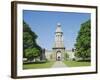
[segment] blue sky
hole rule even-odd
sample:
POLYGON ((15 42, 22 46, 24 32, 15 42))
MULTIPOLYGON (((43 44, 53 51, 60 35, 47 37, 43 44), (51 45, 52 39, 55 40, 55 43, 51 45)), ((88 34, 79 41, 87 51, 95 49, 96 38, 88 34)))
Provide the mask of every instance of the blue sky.
POLYGON ((70 49, 74 48, 74 46, 79 29, 80 31, 80 27, 81 23, 83 23, 89 19, 90 19, 90 16, 92 16, 88 13, 81 13, 65 12, 60 12, 44 11, 38 11, 24 10, 23 13, 23 18, 26 23, 29 24, 30 28, 31 26, 32 31, 33 31, 38 35, 37 42, 42 48, 47 48, 45 49, 51 50, 54 44, 54 40, 55 32, 57 25, 57 23, 60 23, 61 25, 62 30, 64 34, 64 44, 66 48, 66 49, 70 49))

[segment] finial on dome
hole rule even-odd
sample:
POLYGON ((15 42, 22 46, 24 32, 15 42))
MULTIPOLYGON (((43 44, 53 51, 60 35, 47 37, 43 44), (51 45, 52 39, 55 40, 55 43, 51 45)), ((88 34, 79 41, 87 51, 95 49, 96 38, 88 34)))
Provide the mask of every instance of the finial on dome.
POLYGON ((58 24, 56 25, 60 27, 62 25, 60 23, 56 23, 58 24))
POLYGON ((59 23, 57 23, 56 33, 57 32, 62 32, 61 28, 61 24, 59 23))

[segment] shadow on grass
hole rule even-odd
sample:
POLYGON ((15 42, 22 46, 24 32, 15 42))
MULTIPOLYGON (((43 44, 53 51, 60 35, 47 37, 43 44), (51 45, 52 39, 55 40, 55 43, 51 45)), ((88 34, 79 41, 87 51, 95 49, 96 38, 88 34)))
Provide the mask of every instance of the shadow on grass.
POLYGON ((76 62, 91 62, 91 60, 79 60, 76 62))
POLYGON ((47 62, 49 61, 38 61, 34 62, 23 62, 23 64, 42 64, 47 62))

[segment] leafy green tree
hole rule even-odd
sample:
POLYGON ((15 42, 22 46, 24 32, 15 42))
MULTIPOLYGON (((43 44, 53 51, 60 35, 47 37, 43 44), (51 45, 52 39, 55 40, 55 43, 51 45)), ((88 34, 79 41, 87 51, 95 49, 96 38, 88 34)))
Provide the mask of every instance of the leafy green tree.
POLYGON ((77 37, 75 47, 76 47, 75 56, 79 58, 82 58, 84 60, 88 58, 89 60, 91 56, 90 52, 91 54, 91 24, 90 20, 86 21, 85 23, 81 24, 81 27, 77 37))
POLYGON ((33 56, 36 62, 36 58, 40 56, 40 50, 36 48, 32 48, 33 56))
POLYGON ((66 54, 63 56, 65 56, 65 60, 67 60, 69 57, 68 53, 64 53, 66 54))
POLYGON ((24 32, 23 35, 24 35, 23 38, 24 48, 30 47, 31 48, 32 47, 34 42, 33 43, 32 37, 28 32, 24 32))
POLYGON ((36 62, 36 58, 39 57, 40 53, 39 49, 35 48, 29 48, 25 50, 25 55, 28 59, 30 61, 35 60, 36 62))
POLYGON ((37 46, 36 42, 37 36, 31 29, 27 23, 23 21, 23 45, 24 49, 31 47, 32 49, 33 46, 37 46))
POLYGON ((33 58, 33 53, 31 48, 27 48, 26 50, 25 48, 25 55, 29 61, 32 61, 34 57, 33 58))
MULTIPOLYGON (((29 59, 29 58, 32 59, 33 58, 33 55, 35 55, 35 54, 33 54, 34 51, 32 50, 32 47, 34 49, 34 48, 38 49, 40 52, 39 53, 41 53, 42 51, 41 47, 36 43, 36 40, 38 36, 35 34, 36 33, 31 30, 31 28, 29 26, 25 21, 23 21, 23 57, 25 57, 29 59), (33 52, 32 51, 33 51, 33 52)), ((40 56, 40 55, 37 55, 40 56)), ((35 57, 35 56, 34 56, 35 57)))

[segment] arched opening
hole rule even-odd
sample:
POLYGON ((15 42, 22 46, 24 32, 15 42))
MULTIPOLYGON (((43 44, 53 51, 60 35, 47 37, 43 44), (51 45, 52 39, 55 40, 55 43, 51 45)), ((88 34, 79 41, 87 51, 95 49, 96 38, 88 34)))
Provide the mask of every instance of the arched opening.
POLYGON ((57 51, 56 55, 56 59, 57 61, 61 61, 61 51, 57 51))

